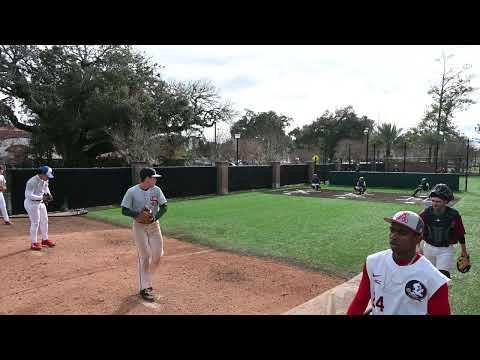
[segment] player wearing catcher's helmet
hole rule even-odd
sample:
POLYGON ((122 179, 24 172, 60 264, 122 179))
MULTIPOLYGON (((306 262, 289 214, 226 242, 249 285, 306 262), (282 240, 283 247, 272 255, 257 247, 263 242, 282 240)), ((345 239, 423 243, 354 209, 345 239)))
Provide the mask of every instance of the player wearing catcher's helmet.
POLYGON ((320 188, 320 179, 316 173, 314 174, 313 174, 311 186, 313 190, 314 189, 318 191, 320 188))
POLYGON ((359 177, 357 183, 354 188, 355 192, 361 195, 366 192, 367 187, 366 183, 364 179, 364 177, 359 177))
POLYGON ((412 195, 412 197, 416 197, 417 193, 421 191, 429 191, 430 189, 430 185, 427 178, 422 178, 420 183, 417 187, 412 195))
POLYGON ((363 270, 363 275, 357 293, 347 311, 347 315, 363 315, 370 300, 372 305, 371 315, 450 315, 450 308, 448 296, 448 278, 439 271, 423 256, 415 251, 421 240, 424 224, 421 218, 416 213, 409 211, 401 211, 383 220, 390 222, 390 232, 389 239, 390 249, 376 253, 367 257, 363 270))
MULTIPOLYGON (((465 259, 465 262, 469 262, 469 255, 466 248, 465 239, 465 231, 461 216, 457 210, 446 205, 451 201, 454 200, 454 196, 450 188, 445 184, 437 184, 432 190, 429 195, 432 205, 426 208, 420 215, 426 225, 424 229, 423 238, 425 242, 423 248, 423 253, 427 259, 443 273, 450 278, 450 269, 452 265, 454 253, 454 245, 460 242, 461 250, 461 257, 465 259)), ((463 271, 464 267, 459 270, 463 271)))
POLYGON ((162 217, 167 210, 167 201, 161 189, 156 184, 156 180, 162 175, 158 175, 153 168, 143 168, 140 172, 140 183, 128 189, 121 203, 123 215, 131 217, 134 219, 132 227, 133 237, 138 249, 139 285, 140 291, 140 295, 143 299, 152 302, 157 298, 153 292, 152 281, 152 277, 159 264, 164 252, 163 247, 163 238, 158 220, 162 217))

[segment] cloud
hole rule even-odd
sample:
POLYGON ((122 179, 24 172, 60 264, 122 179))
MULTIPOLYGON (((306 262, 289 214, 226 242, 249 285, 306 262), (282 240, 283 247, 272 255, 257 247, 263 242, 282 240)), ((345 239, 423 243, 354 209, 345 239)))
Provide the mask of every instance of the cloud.
MULTIPOLYGON (((186 80, 209 79, 217 86, 222 97, 233 102, 236 109, 241 112, 246 108, 256 111, 272 110, 294 118, 291 128, 309 123, 326 111, 352 104, 358 115, 366 115, 378 122, 392 122, 403 128, 413 127, 420 120, 431 100, 427 93, 429 87, 440 80, 441 66, 435 60, 443 51, 456 54, 450 61, 451 65, 472 64, 472 74, 480 74, 480 46, 299 46, 242 46, 138 46, 164 67, 163 74, 166 79, 186 80)), ((467 111, 458 113, 454 123, 468 135, 474 135, 473 127, 480 122, 480 105, 473 105, 467 111)), ((480 77, 472 79, 472 86, 480 88, 480 77)), ((476 93, 474 98, 480 101, 480 94, 476 93)))
POLYGON ((252 87, 257 83, 252 79, 247 76, 238 76, 223 82, 220 86, 222 89, 229 90, 233 90, 252 87))

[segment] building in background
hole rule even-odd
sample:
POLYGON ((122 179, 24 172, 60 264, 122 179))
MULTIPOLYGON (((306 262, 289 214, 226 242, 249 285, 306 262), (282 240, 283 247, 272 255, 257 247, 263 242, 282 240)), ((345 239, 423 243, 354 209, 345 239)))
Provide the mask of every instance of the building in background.
POLYGON ((0 127, 0 164, 4 164, 13 166, 24 163, 28 159, 28 155, 31 138, 31 134, 23 130, 12 127, 0 127))

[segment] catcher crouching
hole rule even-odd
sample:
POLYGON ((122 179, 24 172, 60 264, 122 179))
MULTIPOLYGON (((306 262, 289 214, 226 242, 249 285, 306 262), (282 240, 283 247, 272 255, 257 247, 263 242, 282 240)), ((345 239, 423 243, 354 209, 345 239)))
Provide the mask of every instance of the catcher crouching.
POLYGON ((134 219, 132 227, 133 237, 138 250, 139 285, 140 295, 144 300, 151 301, 155 301, 156 297, 153 291, 152 282, 152 277, 159 264, 164 252, 163 247, 163 240, 160 227, 159 220, 167 210, 167 201, 161 189, 156 184, 156 180, 162 175, 158 175, 153 168, 143 168, 140 172, 140 183, 128 189, 121 203, 123 215, 132 217, 134 219))

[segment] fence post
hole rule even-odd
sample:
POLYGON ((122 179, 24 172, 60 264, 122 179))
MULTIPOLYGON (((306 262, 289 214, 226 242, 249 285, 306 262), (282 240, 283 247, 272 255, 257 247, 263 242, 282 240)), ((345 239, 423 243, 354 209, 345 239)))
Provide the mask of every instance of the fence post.
POLYGON ((271 161, 272 169, 272 187, 273 189, 277 189, 280 188, 280 161, 271 161))
POLYGON ((217 194, 219 195, 223 195, 228 194, 228 165, 227 161, 216 161, 217 175, 217 194))
POLYGON ((138 161, 136 162, 132 162, 131 164, 132 172, 132 176, 131 183, 132 181, 132 186, 138 183, 140 179, 140 170, 145 167, 147 167, 147 162, 142 162, 138 161))
POLYGON ((307 177, 308 183, 312 184, 311 183, 313 178, 314 170, 315 172, 314 166, 314 162, 312 161, 306 161, 306 163, 308 166, 308 172, 307 177))

